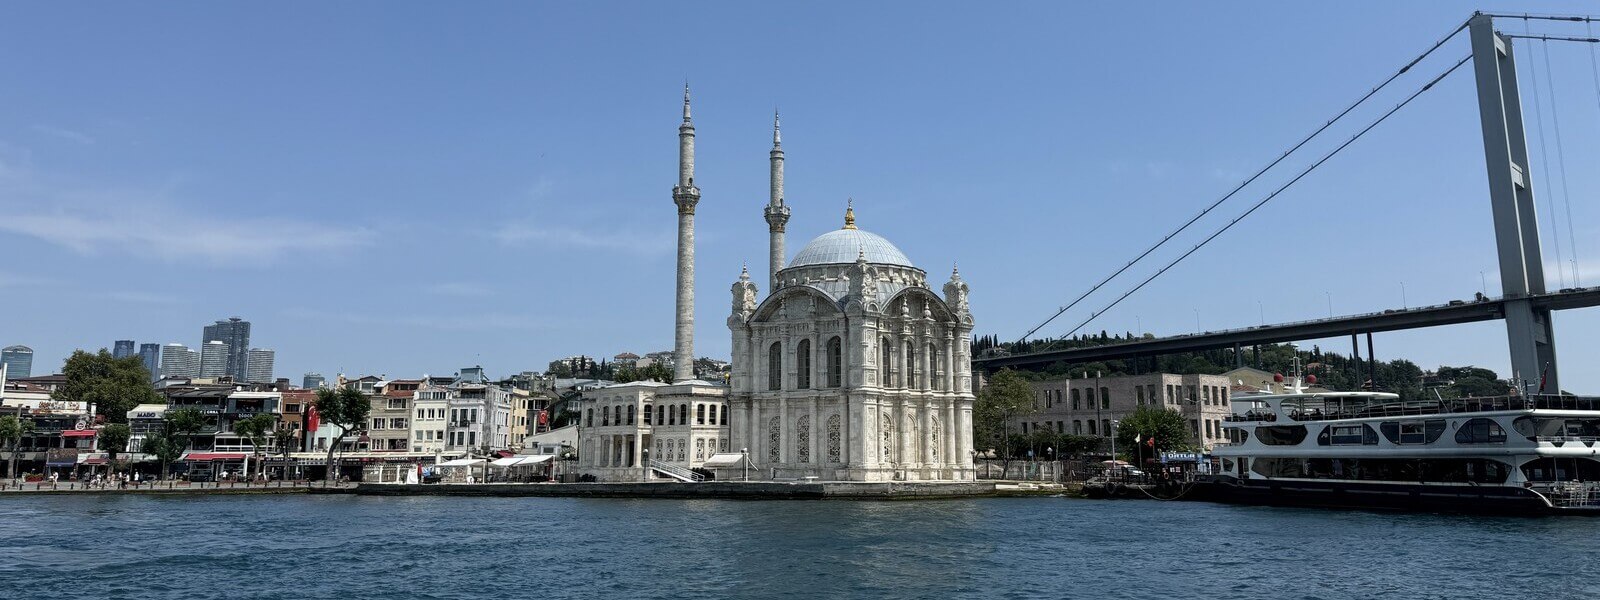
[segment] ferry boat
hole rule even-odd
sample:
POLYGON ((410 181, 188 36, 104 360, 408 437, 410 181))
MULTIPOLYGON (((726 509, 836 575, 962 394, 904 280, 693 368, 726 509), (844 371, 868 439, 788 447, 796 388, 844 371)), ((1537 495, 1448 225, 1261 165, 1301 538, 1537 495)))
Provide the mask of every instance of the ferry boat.
POLYGON ((1376 392, 1305 392, 1297 383, 1285 393, 1233 396, 1232 413, 1222 422, 1230 441, 1213 449, 1213 456, 1220 459, 1220 473, 1201 479, 1191 491, 1196 499, 1257 504, 1523 514, 1600 512, 1600 397, 1530 394, 1480 398, 1403 400, 1396 394, 1376 392))

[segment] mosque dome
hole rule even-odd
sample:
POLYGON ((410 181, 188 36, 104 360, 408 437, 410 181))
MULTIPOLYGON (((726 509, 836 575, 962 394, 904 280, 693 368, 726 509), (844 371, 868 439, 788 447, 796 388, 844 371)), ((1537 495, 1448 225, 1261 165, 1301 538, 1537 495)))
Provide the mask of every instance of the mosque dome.
POLYGON ((787 267, 833 264, 852 264, 863 254, 868 263, 895 265, 914 268, 912 262, 893 244, 879 235, 855 228, 853 208, 847 210, 844 228, 826 233, 812 240, 797 254, 787 267))

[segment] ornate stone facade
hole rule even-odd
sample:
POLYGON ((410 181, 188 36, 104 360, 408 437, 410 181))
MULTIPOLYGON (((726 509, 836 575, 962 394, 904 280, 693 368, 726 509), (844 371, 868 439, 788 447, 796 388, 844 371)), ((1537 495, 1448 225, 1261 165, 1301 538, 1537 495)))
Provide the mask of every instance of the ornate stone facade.
POLYGON ((733 364, 728 403, 734 449, 747 449, 752 465, 764 477, 867 481, 972 479, 972 383, 969 348, 972 319, 967 302, 968 287, 954 271, 941 299, 927 284, 926 275, 885 239, 855 227, 853 207, 847 211, 845 228, 817 237, 777 274, 778 289, 758 303, 758 291, 746 271, 734 285, 731 317, 733 364))

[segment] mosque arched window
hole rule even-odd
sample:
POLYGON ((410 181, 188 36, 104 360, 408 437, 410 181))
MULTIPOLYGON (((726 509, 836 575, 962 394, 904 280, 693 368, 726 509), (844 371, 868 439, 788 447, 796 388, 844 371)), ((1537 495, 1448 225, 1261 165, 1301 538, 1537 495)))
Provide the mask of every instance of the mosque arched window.
POLYGON ((665 405, 657 405, 655 409, 656 414, 655 423, 658 425, 666 425, 667 423, 665 416, 665 405))
MULTIPOLYGON (((721 411, 721 418, 719 424, 724 426, 728 425, 728 413, 729 411, 725 405, 721 411)), ((726 440, 723 441, 726 442, 726 440)))
POLYGON ((940 370, 941 356, 934 344, 930 342, 927 347, 928 375, 929 381, 933 383, 929 387, 933 389, 941 389, 940 380, 941 368, 940 370))
POLYGON ((695 425, 704 425, 706 416, 705 405, 696 403, 695 408, 695 425))
POLYGON ((782 368, 781 343, 775 342, 769 347, 768 358, 768 390, 780 390, 782 381, 782 368))
POLYGON ((809 463, 811 455, 810 444, 811 437, 810 426, 810 417, 807 415, 799 418, 796 425, 796 452, 797 462, 802 463, 809 463))
POLYGON ((626 425, 635 425, 635 407, 631 404, 626 407, 626 425))
POLYGON ((842 341, 840 337, 836 336, 828 340, 826 354, 827 383, 828 387, 840 387, 842 384, 842 341))
POLYGON ((836 414, 829 416, 827 423, 827 461, 830 463, 839 463, 841 457, 840 450, 841 443, 840 420, 840 416, 836 414))
POLYGON ((915 381, 916 356, 913 343, 908 341, 906 344, 904 363, 903 387, 910 388, 914 388, 919 387, 919 382, 915 381))
POLYGON ((643 425, 652 425, 653 423, 652 419, 653 411, 649 405, 644 405, 642 412, 643 425))
POLYGON ((667 419, 666 423, 669 425, 677 425, 677 411, 671 408, 672 407, 667 407, 667 419))
POLYGON ((594 427, 594 410, 591 408, 587 409, 586 422, 586 427, 594 427))
POLYGON ((774 417, 769 420, 768 435, 768 462, 772 463, 776 463, 780 462, 781 439, 781 421, 779 417, 774 417))
POLYGON ((880 383, 881 387, 891 387, 893 383, 892 378, 892 352, 891 345, 887 336, 880 341, 880 351, 881 357, 879 365, 880 383))
POLYGON ((811 368, 810 341, 802 339, 797 346, 797 389, 806 389, 810 388, 811 368))
POLYGON ((688 404, 679 404, 679 423, 683 425, 689 425, 688 408, 688 404))
POLYGON ((718 408, 716 404, 708 405, 708 409, 709 415, 708 420, 708 424, 713 425, 718 425, 717 416, 718 408))
POLYGON ((610 408, 611 407, 607 406, 602 408, 602 426, 610 426, 610 408))

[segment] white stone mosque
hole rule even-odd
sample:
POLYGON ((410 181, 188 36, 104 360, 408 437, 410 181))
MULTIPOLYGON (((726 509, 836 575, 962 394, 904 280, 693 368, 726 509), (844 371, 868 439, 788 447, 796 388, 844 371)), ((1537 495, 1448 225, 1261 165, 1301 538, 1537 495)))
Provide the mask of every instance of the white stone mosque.
POLYGON ((693 479, 710 472, 719 479, 857 481, 973 480, 972 419, 973 396, 969 344, 973 325, 966 284, 954 270, 940 297, 927 283, 926 274, 888 240, 857 227, 852 206, 847 207, 842 228, 817 236, 785 265, 785 227, 791 213, 783 194, 784 159, 778 121, 774 119, 770 196, 763 213, 770 232, 768 294, 763 298, 746 270, 732 288, 732 376, 726 387, 693 378, 694 215, 700 192, 694 183, 694 131, 686 86, 680 138, 679 180, 672 193, 679 212, 674 383, 634 382, 585 392, 580 430, 579 470, 603 481, 635 481, 660 478, 693 479))

